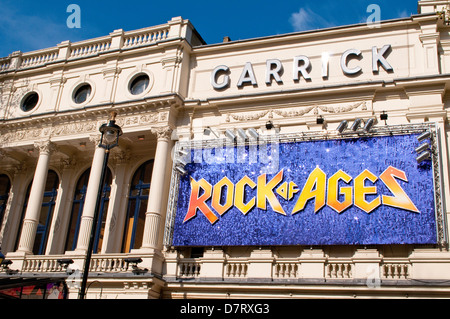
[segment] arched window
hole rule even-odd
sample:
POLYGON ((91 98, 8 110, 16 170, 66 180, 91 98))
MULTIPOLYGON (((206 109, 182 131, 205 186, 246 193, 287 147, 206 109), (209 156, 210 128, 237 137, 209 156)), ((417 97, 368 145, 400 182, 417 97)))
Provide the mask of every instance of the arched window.
POLYGON ((48 174, 44 194, 39 221, 37 228, 36 236, 33 249, 33 253, 36 255, 41 255, 45 253, 45 250, 49 233, 52 218, 54 209, 56 202, 56 198, 59 185, 59 178, 55 171, 50 170, 48 174))
POLYGON ((98 222, 97 224, 94 243, 93 252, 96 253, 100 253, 101 250, 106 222, 107 212, 110 194, 111 188, 112 179, 112 175, 110 170, 108 167, 106 174, 105 183, 103 186, 101 199, 98 218, 98 222))
POLYGON ((11 184, 9 179, 7 175, 1 174, 0 177, 0 227, 2 224, 3 220, 9 195, 11 184))
POLYGON ((78 181, 76 186, 75 193, 73 201, 71 215, 69 223, 68 233, 66 239, 65 251, 75 250, 76 247, 79 230, 84 203, 90 172, 90 167, 82 174, 78 181))
POLYGON ((127 253, 132 249, 137 247, 142 241, 144 231, 145 217, 146 212, 152 172, 153 166, 153 160, 150 160, 141 165, 134 174, 130 189, 127 213, 125 224, 124 235, 122 246, 122 252, 127 253))
MULTIPOLYGON (((48 173, 41 207, 41 211, 39 217, 33 249, 33 254, 38 255, 44 254, 47 243, 53 213, 56 202, 56 198, 59 185, 59 177, 53 170, 49 170, 48 173)), ((18 232, 19 235, 16 240, 16 249, 18 248, 21 232, 26 211, 31 188, 33 181, 31 181, 27 189, 24 206, 23 208, 20 228, 18 232)))
MULTIPOLYGON (((71 214, 65 248, 66 251, 75 250, 77 243, 80 227, 81 219, 83 211, 86 194, 90 173, 90 167, 81 176, 78 180, 76 187, 73 201, 71 214)), ((112 180, 112 175, 110 170, 108 167, 105 183, 103 189, 100 206, 100 211, 98 219, 100 221, 97 225, 96 233, 93 250, 94 252, 98 253, 101 249, 106 221, 106 215, 109 199, 110 187, 112 180)))

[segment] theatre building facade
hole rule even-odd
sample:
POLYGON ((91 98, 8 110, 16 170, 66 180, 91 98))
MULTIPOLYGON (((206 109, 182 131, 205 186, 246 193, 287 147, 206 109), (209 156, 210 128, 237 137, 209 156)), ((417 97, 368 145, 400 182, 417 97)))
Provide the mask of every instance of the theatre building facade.
POLYGON ((0 59, 0 186, 1 252, 6 256, 0 267, 0 296, 14 298, 78 298, 84 273, 88 273, 85 298, 285 298, 450 297, 450 255, 448 242, 450 203, 448 120, 450 69, 449 1, 423 1, 418 2, 418 14, 405 18, 235 41, 225 38, 223 43, 206 44, 190 22, 177 16, 165 24, 134 31, 117 30, 104 37, 73 43, 66 41, 54 47, 26 53, 18 51, 0 59), (108 150, 101 146, 100 126, 111 121, 122 129, 117 146, 108 150))

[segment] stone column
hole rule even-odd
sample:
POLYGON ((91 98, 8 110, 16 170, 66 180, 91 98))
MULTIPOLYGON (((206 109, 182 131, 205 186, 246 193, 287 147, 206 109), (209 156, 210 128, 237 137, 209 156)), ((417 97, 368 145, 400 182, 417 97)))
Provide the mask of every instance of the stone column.
POLYGON ((112 182, 108 207, 108 214, 106 220, 106 224, 101 249, 101 253, 114 253, 120 251, 123 237, 122 232, 124 228, 124 221, 127 209, 126 203, 127 196, 129 192, 129 186, 126 181, 128 164, 130 159, 130 149, 123 150, 119 147, 115 147, 110 154, 110 161, 114 167, 114 178, 112 182))
POLYGON ((104 158, 105 158, 105 149, 98 146, 102 135, 95 135, 90 137, 90 141, 96 144, 96 146, 91 168, 89 178, 86 194, 80 226, 80 229, 77 241, 77 251, 85 252, 88 248, 90 235, 94 216, 97 197, 101 176, 104 158))
POLYGON ((162 211, 167 169, 170 164, 170 154, 169 156, 172 128, 166 127, 157 129, 151 131, 157 135, 157 144, 151 181, 146 217, 145 222, 142 248, 158 249, 158 250, 162 249, 162 225, 165 213, 162 211))
POLYGON ((19 244, 18 251, 26 253, 32 253, 38 223, 40 215, 43 198, 49 165, 50 154, 55 150, 55 145, 49 141, 41 141, 35 143, 35 148, 39 149, 39 156, 28 201, 27 209, 25 215, 19 244))

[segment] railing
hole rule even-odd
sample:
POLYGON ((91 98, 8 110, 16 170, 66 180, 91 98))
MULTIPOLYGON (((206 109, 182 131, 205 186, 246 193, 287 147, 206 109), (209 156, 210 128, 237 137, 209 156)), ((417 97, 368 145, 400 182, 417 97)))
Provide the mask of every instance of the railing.
MULTIPOLYGON (((26 256, 23 260, 21 269, 15 269, 24 273, 60 272, 66 272, 67 267, 73 270, 81 270, 81 268, 84 263, 84 256, 53 255, 49 256, 37 256, 33 255, 31 256, 26 256), (71 259, 75 261, 73 264, 63 265, 58 262, 59 259, 71 259)), ((124 255, 102 255, 93 255, 91 261, 89 269, 90 272, 97 272, 112 273, 132 271, 132 266, 124 260, 130 256, 124 255)), ((20 260, 13 260, 12 269, 14 269, 14 264, 20 260)))
POLYGON ((185 31, 181 31, 186 24, 185 20, 178 17, 173 19, 166 24, 127 32, 121 30, 117 30, 107 36, 74 43, 67 41, 62 43, 57 47, 50 48, 26 53, 16 52, 5 58, 0 58, 0 72, 39 66, 49 63, 59 61, 89 57, 114 50, 127 49, 155 43, 172 38, 176 38, 186 34, 185 31))
POLYGON ((398 262, 388 263, 390 262, 385 262, 382 264, 381 271, 381 275, 383 279, 408 279, 410 275, 410 269, 411 265, 409 263, 405 262, 402 263, 398 262))
POLYGON ((107 273, 116 272, 125 272, 130 269, 129 264, 124 261, 124 257, 106 256, 97 256, 92 258, 89 269, 89 271, 94 272, 109 272, 107 273))
POLYGON ((199 277, 201 268, 201 262, 193 258, 187 258, 180 262, 179 261, 178 268, 179 268, 178 275, 179 278, 195 278, 199 277))
POLYGON ((334 261, 336 262, 328 262, 325 267, 326 271, 326 278, 348 279, 353 277, 352 276, 352 272, 353 264, 350 262, 340 262, 334 261))
POLYGON ((71 47, 71 52, 69 58, 77 58, 95 55, 109 50, 111 46, 111 39, 107 39, 103 40, 100 40, 94 41, 91 43, 85 43, 85 42, 78 44, 73 44, 71 47))
POLYGON ((35 256, 33 257, 25 258, 22 269, 22 272, 60 272, 65 271, 65 266, 64 268, 59 262, 58 264, 57 259, 64 257, 59 256, 59 258, 54 258, 46 256, 41 257, 35 256))
POLYGON ((23 54, 22 57, 22 61, 20 65, 20 68, 24 68, 36 66, 41 65, 55 61, 58 57, 59 52, 58 49, 51 49, 49 50, 43 50, 36 53, 30 52, 32 53, 23 54))
POLYGON ((128 48, 135 47, 148 44, 153 43, 164 40, 168 38, 169 31, 169 27, 162 27, 154 29, 147 29, 139 30, 127 33, 124 37, 123 48, 128 48))
POLYGON ((293 262, 287 262, 279 261, 274 264, 273 271, 273 277, 277 279, 290 278, 298 278, 299 276, 299 263, 295 261, 293 262))
POLYGON ((235 261, 237 262, 229 261, 225 264, 225 273, 224 273, 226 278, 243 278, 247 277, 248 266, 248 262, 245 261, 241 262, 235 261))
POLYGON ((8 69, 10 65, 10 59, 8 58, 2 58, 4 59, 0 59, 0 72, 4 71, 8 69))
MULTIPOLYGON (((12 269, 25 273, 65 272, 68 266, 71 270, 80 269, 84 263, 84 256, 55 255, 49 256, 36 256, 32 255, 13 260, 12 269), (76 262, 67 266, 61 265, 57 259, 68 259, 72 258, 76 262), (14 268, 15 264, 21 264, 20 269, 14 268)), ((95 272, 112 273, 129 272, 133 270, 131 265, 124 260, 130 256, 123 254, 100 254, 92 256, 89 272, 95 272)), ((408 259, 397 259, 393 260, 385 259, 380 264, 380 278, 385 279, 398 280, 411 278, 411 273, 412 265, 408 259)), ((349 259, 338 260, 334 258, 326 260, 323 266, 324 271, 323 275, 325 279, 350 279, 354 278, 354 271, 355 263, 349 259)), ((271 279, 293 279, 302 278, 301 272, 302 262, 301 258, 297 259, 278 259, 273 261, 271 279)), ((250 259, 232 258, 227 260, 223 264, 223 277, 228 279, 235 278, 241 279, 249 277, 250 259)), ((177 272, 176 276, 181 279, 192 279, 199 278, 201 274, 204 259, 190 258, 182 258, 177 261, 177 272)), ((1 270, 6 271, 5 267, 1 270)))

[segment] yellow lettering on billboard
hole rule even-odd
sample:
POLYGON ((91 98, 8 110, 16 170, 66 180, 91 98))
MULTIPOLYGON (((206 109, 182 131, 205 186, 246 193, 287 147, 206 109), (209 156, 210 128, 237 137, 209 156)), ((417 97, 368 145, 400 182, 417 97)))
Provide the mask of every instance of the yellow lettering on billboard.
POLYGON ((266 210, 266 200, 268 201, 274 211, 283 215, 286 215, 281 205, 275 195, 273 189, 282 181, 283 177, 283 170, 281 170, 276 176, 272 178, 273 179, 266 184, 266 174, 263 174, 258 177, 257 184, 257 207, 261 209, 266 210))
POLYGON ((406 182, 408 182, 405 172, 391 166, 389 166, 380 176, 380 178, 393 194, 393 196, 382 195, 382 201, 384 205, 386 205, 411 211, 418 213, 420 212, 402 188, 394 178, 398 178, 406 182))
POLYGON ((343 180, 347 185, 353 178, 343 171, 340 170, 329 178, 328 183, 327 201, 327 205, 336 211, 336 212, 341 213, 353 204, 352 200, 353 192, 352 187, 341 187, 339 190, 339 180, 343 180), (339 195, 344 195, 344 200, 340 203, 338 199, 339 195))
POLYGON ((245 204, 244 202, 245 190, 245 186, 249 186, 252 190, 256 187, 256 183, 247 176, 244 176, 241 180, 237 182, 235 187, 234 206, 237 208, 245 215, 255 206, 256 202, 255 196, 245 204))
POLYGON ((314 211, 315 213, 322 208, 325 204, 326 174, 317 166, 310 174, 295 205, 293 209, 292 214, 294 214, 304 209, 307 202, 311 199, 315 198, 315 207, 314 211))
POLYGON ((370 202, 366 201, 366 195, 372 195, 377 194, 377 190, 376 186, 365 186, 365 180, 367 179, 374 183, 379 179, 372 173, 366 169, 359 175, 354 179, 354 191, 355 195, 354 202, 355 206, 361 209, 367 213, 369 213, 380 205, 381 201, 380 196, 378 196, 370 202))
POLYGON ((219 182, 214 185, 211 205, 221 216, 227 211, 233 206, 234 185, 225 175, 219 182), (226 198, 225 202, 222 206, 220 202, 225 186, 226 188, 226 198))
POLYGON ((189 206, 188 211, 185 217, 183 222, 185 222, 192 218, 196 216, 197 209, 199 209, 205 216, 210 222, 212 224, 216 222, 218 218, 211 210, 205 202, 207 200, 211 197, 212 190, 212 186, 205 179, 201 179, 201 180, 197 182, 192 177, 190 178, 191 184, 191 194, 189 202, 189 206), (199 195, 201 187, 205 191, 200 197, 199 195))

